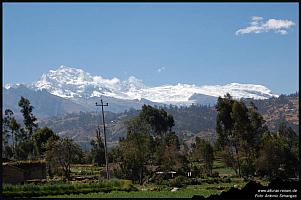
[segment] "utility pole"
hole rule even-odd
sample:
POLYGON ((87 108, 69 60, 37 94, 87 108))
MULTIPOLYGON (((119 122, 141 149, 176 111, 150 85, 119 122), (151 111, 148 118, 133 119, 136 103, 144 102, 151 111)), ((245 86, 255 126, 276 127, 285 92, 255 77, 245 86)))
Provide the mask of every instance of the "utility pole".
POLYGON ((101 100, 101 104, 96 103, 98 102, 94 103, 97 105, 95 106, 101 106, 102 110, 102 118, 103 126, 104 138, 105 154, 106 169, 106 173, 107 179, 109 179, 108 166, 107 148, 106 139, 105 124, 104 115, 104 111, 103 107, 106 106, 108 106, 108 103, 104 104, 103 103, 102 98, 101 100))

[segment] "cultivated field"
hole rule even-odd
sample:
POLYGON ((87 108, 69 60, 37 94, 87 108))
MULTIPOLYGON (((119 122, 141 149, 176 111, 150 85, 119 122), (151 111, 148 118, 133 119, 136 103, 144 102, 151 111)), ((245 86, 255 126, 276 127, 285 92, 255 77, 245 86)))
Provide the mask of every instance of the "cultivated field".
MULTIPOLYGON (((242 178, 235 177, 235 173, 232 169, 225 167, 221 161, 218 160, 214 162, 214 167, 213 172, 218 172, 221 178, 212 178, 212 177, 193 179, 195 181, 187 182, 181 187, 176 188, 170 184, 174 179, 167 180, 160 184, 155 184, 151 183, 143 185, 135 184, 128 180, 123 180, 113 179, 109 181, 103 180, 90 180, 91 177, 98 177, 101 168, 90 165, 73 165, 71 169, 73 177, 80 177, 84 180, 78 180, 66 182, 62 182, 61 180, 54 180, 43 183, 34 183, 19 185, 14 185, 4 184, 3 189, 4 196, 19 197, 29 197, 54 198, 101 198, 121 198, 125 197, 132 198, 162 197, 181 198, 190 198, 194 195, 202 195, 206 197, 212 194, 218 194, 232 187, 241 188, 248 182, 242 178), (177 191, 170 191, 173 189, 177 191)), ((263 184, 265 185, 269 182, 257 179, 263 184)))

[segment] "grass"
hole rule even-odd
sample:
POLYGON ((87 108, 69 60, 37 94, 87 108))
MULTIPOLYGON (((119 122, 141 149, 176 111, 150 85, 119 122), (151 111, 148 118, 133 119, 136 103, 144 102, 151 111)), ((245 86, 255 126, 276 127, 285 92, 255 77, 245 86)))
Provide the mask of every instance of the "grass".
MULTIPOLYGON (((160 191, 148 191, 149 188, 143 188, 147 190, 147 191, 134 191, 129 192, 119 191, 114 191, 107 193, 102 192, 96 193, 83 194, 61 195, 57 195, 45 196, 48 198, 162 198, 166 197, 173 198, 190 198, 194 196, 192 195, 201 195, 207 197, 213 194, 218 194, 225 190, 225 191, 231 188, 236 183, 229 183, 211 184, 203 183, 205 184, 197 185, 191 185, 181 188, 178 191, 174 192, 170 192, 171 188, 167 188, 160 191)), ((243 187, 244 183, 240 182, 240 187, 243 187)))
POLYGON ((218 172, 220 176, 229 176, 227 177, 231 176, 235 176, 235 172, 232 168, 226 167, 222 161, 220 160, 215 160, 213 164, 213 172, 218 172))
POLYGON ((45 196, 45 198, 167 198, 165 197, 174 198, 190 198, 194 195, 201 195, 207 197, 213 194, 218 194, 222 192, 222 191, 226 191, 235 185, 239 188, 243 188, 246 183, 242 178, 232 178, 230 183, 221 182, 217 183, 208 183, 204 182, 198 185, 187 185, 175 192, 171 192, 172 187, 155 185, 156 184, 151 184, 140 186, 139 184, 134 186, 140 190, 138 191, 128 191, 130 192, 122 191, 100 192, 95 192, 87 194, 81 194, 59 195, 53 195, 45 196))
MULTIPOLYGON (((214 163, 213 172, 218 172, 221 177, 227 176, 230 182, 222 181, 226 179, 221 179, 209 177, 201 180, 197 185, 186 185, 175 192, 171 192, 172 187, 165 185, 148 184, 143 186, 139 185, 133 185, 131 181, 121 180, 99 181, 87 183, 79 182, 68 183, 60 182, 50 182, 42 184, 33 184, 15 185, 3 184, 3 195, 9 197, 30 197, 53 198, 130 198, 162 198, 166 197, 173 198, 190 198, 194 195, 201 195, 207 197, 213 194, 218 194, 229 189, 235 185, 237 188, 242 188, 247 182, 240 178, 235 177, 235 173, 233 169, 225 167, 219 158, 214 163)), ((91 165, 72 165, 71 170, 73 175, 79 175, 83 176, 94 175, 99 175, 101 168, 91 165)), ((267 185, 268 181, 257 179, 262 185, 267 185)))
POLYGON ((93 183, 55 183, 53 184, 49 183, 43 184, 34 184, 30 183, 30 184, 19 185, 3 184, 3 195, 7 197, 33 197, 51 195, 75 194, 83 194, 99 192, 121 191, 129 191, 136 190, 131 181, 125 180, 111 180, 109 181, 100 181, 93 183))
POLYGON ((71 165, 71 174, 74 175, 99 175, 103 168, 97 166, 91 165, 71 165))
POLYGON ((91 193, 86 195, 82 194, 78 195, 70 195, 52 196, 48 196, 45 198, 190 198, 194 195, 201 195, 208 196, 211 194, 215 193, 215 191, 206 190, 197 192, 189 190, 181 190, 176 192, 166 191, 145 191, 129 192, 115 191, 108 193, 91 193))

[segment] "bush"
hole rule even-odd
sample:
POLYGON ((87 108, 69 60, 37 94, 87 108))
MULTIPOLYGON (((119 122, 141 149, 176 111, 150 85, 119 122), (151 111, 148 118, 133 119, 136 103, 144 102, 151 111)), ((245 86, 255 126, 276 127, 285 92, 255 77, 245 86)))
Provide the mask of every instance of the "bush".
POLYGON ((187 177, 183 176, 177 176, 177 177, 171 180, 170 182, 170 186, 175 187, 182 187, 187 184, 189 183, 189 179, 187 177))
POLYGON ((190 180, 190 184, 193 185, 198 185, 202 184, 202 180, 199 178, 191 178, 190 180))
POLYGON ((253 176, 255 172, 255 166, 253 165, 249 166, 245 164, 241 165, 241 172, 242 176, 249 177, 249 176, 253 176))
POLYGON ((223 177, 221 180, 222 182, 227 183, 231 183, 231 181, 232 181, 230 177, 223 177))
POLYGON ((120 188, 125 191, 137 191, 137 188, 135 188, 131 180, 122 180, 120 183, 120 188))

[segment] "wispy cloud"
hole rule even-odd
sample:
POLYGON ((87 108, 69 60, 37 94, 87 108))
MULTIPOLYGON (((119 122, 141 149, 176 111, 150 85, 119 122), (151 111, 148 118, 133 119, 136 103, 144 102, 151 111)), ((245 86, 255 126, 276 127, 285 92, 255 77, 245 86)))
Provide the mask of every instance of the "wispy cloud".
POLYGON ((157 72, 160 73, 165 70, 165 67, 161 67, 157 69, 157 72))
POLYGON ((284 35, 288 34, 288 31, 286 31, 296 24, 293 21, 280 19, 269 19, 265 21, 264 21, 262 17, 258 16, 253 16, 249 26, 245 28, 240 29, 235 32, 236 35, 241 35, 251 33, 261 33, 266 32, 273 31, 282 35, 284 35))

